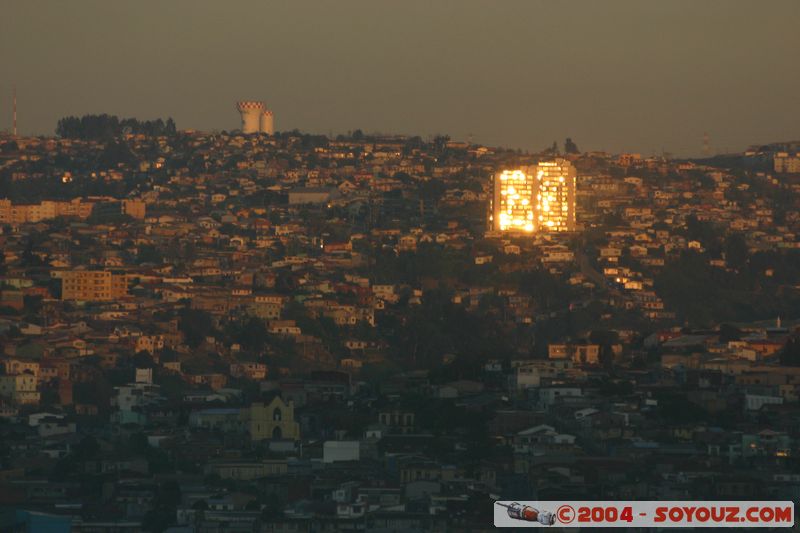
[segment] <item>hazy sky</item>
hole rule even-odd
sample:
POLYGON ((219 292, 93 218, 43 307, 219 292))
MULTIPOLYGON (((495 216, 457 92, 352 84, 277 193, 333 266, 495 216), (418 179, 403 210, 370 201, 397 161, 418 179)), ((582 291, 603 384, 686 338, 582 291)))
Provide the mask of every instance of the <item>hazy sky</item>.
POLYGON ((536 150, 571 135, 581 149, 700 154, 704 131, 709 133, 713 150, 739 150, 753 143, 800 138, 800 0, 539 0, 263 1, 68 1, 0 0, 0 129, 10 129, 11 84, 17 84, 20 133, 52 134, 59 116, 101 112, 141 118, 174 117, 179 128, 232 129, 241 125, 233 103, 238 99, 263 99, 275 114, 276 129, 335 134, 354 129, 424 135, 444 132, 458 139, 536 150))

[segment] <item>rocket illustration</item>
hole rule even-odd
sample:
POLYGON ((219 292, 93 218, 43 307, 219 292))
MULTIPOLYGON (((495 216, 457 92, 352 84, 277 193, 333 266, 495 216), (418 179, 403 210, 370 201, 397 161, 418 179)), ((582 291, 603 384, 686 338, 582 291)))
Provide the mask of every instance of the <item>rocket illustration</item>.
POLYGON ((537 522, 543 525, 553 525, 555 522, 555 515, 548 511, 541 511, 528 505, 522 505, 517 502, 507 505, 499 502, 495 502, 499 505, 507 509, 508 516, 513 519, 531 522, 537 522))

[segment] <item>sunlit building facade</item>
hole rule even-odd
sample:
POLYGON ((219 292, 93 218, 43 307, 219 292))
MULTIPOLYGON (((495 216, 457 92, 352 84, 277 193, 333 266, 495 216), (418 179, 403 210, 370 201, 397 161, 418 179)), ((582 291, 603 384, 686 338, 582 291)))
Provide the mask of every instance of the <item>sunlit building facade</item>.
POLYGON ((495 174, 493 206, 492 217, 493 229, 501 231, 533 233, 535 226, 535 216, 533 203, 536 185, 536 175, 530 171, 535 167, 523 167, 516 170, 506 170, 495 174))
POLYGON ((547 161, 513 170, 506 170, 496 173, 494 177, 494 190, 490 220, 492 230, 513 233, 533 233, 539 231, 575 231, 575 205, 576 171, 569 161, 558 158, 551 161, 547 161))
POLYGON ((128 295, 128 285, 132 276, 114 273, 106 270, 72 270, 68 271, 55 271, 51 273, 52 277, 60 278, 62 282, 62 300, 95 301, 116 301, 128 295))
POLYGON ((537 165, 536 228, 541 231, 575 231, 575 223, 576 170, 570 162, 563 159, 558 158, 552 161, 541 162, 537 165))

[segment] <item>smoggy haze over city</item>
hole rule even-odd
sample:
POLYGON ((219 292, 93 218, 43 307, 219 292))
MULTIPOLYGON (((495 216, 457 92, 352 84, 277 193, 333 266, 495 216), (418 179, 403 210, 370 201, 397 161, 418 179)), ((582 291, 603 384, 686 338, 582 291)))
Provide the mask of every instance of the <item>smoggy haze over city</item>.
POLYGON ((788 59, 800 49, 800 2, 793 0, 764 2, 731 0, 542 2, 538 1, 270 2, 34 2, 5 0, 0 18, 0 90, 2 94, 1 130, 9 130, 12 84, 17 84, 20 134, 52 134, 60 116, 102 113, 148 118, 173 116, 179 128, 232 129, 240 127, 234 101, 249 98, 264 100, 275 113, 275 128, 334 134, 354 129, 426 135, 443 132, 459 139, 536 151, 570 135, 583 150, 633 151, 700 155, 705 131, 709 134, 712 151, 739 150, 753 143, 795 139, 800 118, 800 72, 788 59))

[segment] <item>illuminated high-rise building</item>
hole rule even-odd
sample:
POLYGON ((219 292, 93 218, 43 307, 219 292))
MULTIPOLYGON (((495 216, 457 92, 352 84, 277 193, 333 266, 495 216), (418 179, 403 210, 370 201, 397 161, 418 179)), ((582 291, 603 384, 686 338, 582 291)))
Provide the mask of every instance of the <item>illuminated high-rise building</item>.
POLYGON ((530 171, 535 167, 523 167, 515 170, 506 170, 495 174, 492 220, 493 229, 501 231, 533 233, 535 226, 534 200, 535 196, 536 175, 530 171))
POLYGON ((496 173, 494 177, 494 191, 490 221, 493 230, 514 233, 531 233, 541 231, 575 231, 575 202, 576 172, 574 167, 566 160, 558 158, 552 161, 541 162, 537 165, 526 166, 513 170, 506 170, 496 173))
POLYGON ((570 162, 559 157, 552 161, 541 162, 537 165, 536 228, 542 231, 575 231, 576 170, 570 162))

